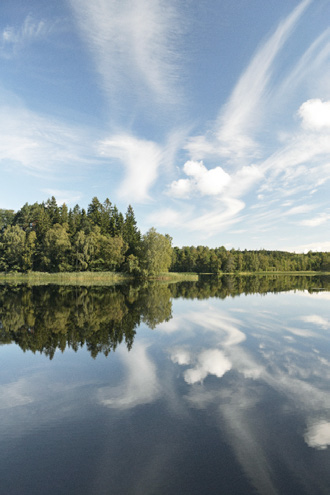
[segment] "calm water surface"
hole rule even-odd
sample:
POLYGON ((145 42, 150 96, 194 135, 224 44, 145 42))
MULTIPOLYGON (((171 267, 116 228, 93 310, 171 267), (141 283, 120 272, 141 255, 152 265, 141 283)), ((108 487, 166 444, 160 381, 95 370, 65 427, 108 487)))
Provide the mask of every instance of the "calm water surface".
POLYGON ((0 494, 142 494, 252 494, 307 495, 330 494, 330 292, 324 279, 276 279, 269 281, 254 278, 250 280, 229 279, 201 284, 156 285, 147 287, 91 288, 45 287, 0 287, 0 438, 0 494))

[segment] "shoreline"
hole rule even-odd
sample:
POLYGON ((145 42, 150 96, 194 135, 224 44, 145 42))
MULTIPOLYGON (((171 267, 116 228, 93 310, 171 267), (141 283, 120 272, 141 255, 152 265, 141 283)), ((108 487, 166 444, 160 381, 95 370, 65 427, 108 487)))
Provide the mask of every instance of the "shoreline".
MULTIPOLYGON (((114 285, 123 284, 136 281, 137 279, 128 274, 113 272, 63 272, 57 273, 39 272, 21 273, 15 272, 13 273, 0 273, 0 285, 13 284, 46 285, 54 284, 59 285, 114 285)), ((233 272, 229 273, 221 272, 217 274, 212 273, 174 272, 161 273, 157 276, 148 278, 147 281, 173 282, 188 281, 195 282, 204 277, 213 277, 234 276, 238 277, 253 276, 281 276, 285 275, 300 276, 325 276, 330 275, 330 272, 302 271, 260 271, 256 272, 233 272)))

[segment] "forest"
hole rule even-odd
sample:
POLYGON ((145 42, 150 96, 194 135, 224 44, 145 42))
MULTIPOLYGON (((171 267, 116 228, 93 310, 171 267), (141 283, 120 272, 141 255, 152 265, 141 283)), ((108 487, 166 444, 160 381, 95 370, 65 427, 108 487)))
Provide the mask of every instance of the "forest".
POLYGON ((127 273, 131 276, 145 278, 168 272, 186 272, 219 274, 230 273, 313 271, 330 271, 330 252, 310 252, 302 254, 280 251, 254 250, 228 250, 223 246, 212 248, 205 246, 192 246, 172 247, 172 239, 169 234, 162 235, 152 228, 142 236, 138 227, 133 208, 129 205, 125 214, 121 213, 118 209, 108 198, 102 203, 95 196, 86 210, 77 205, 69 210, 65 203, 59 206, 54 196, 44 202, 24 205, 16 212, 12 210, 0 209, 0 272, 85 272, 98 272, 102 271, 127 273))

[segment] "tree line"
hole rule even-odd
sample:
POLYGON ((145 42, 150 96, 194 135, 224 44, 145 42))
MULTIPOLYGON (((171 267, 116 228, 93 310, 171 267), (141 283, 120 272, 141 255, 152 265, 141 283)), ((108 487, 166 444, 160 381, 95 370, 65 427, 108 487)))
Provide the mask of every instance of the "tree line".
POLYGON ((108 198, 102 203, 95 196, 86 210, 77 205, 69 210, 65 203, 59 207, 54 196, 45 202, 30 204, 26 203, 21 209, 16 212, 9 210, 0 210, 0 272, 19 272, 38 271, 49 272, 96 271, 122 271, 138 276, 149 276, 169 269, 172 258, 172 241, 168 234, 164 236, 152 228, 143 236, 138 228, 133 209, 130 204, 124 216, 108 198))
POLYGON ((212 273, 212 274, 273 271, 330 271, 330 252, 311 252, 300 254, 282 251, 258 250, 228 250, 223 246, 215 248, 196 246, 172 247, 172 239, 168 234, 162 235, 152 228, 143 236, 137 225, 133 208, 129 205, 124 215, 118 209, 108 198, 102 203, 94 196, 86 211, 78 205, 70 209, 64 204, 59 206, 54 196, 43 203, 26 204, 18 211, 0 209, 0 272, 16 272, 41 271, 48 272, 119 271, 143 278, 169 271, 178 272, 212 273))
POLYGON ((185 246, 181 248, 174 247, 173 252, 171 270, 178 272, 211 273, 220 273, 269 272, 311 271, 330 271, 330 252, 314 252, 310 251, 306 254, 272 250, 227 250, 222 246, 218 248, 209 248, 204 246, 190 247, 185 246))

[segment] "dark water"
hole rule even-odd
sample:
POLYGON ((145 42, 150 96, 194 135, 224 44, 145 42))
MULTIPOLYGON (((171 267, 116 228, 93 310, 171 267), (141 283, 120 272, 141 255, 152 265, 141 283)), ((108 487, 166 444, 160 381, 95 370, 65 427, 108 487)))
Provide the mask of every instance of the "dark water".
POLYGON ((330 284, 325 278, 253 278, 207 279, 199 283, 110 288, 26 287, 0 286, 0 494, 142 494, 252 494, 330 494, 330 284))

